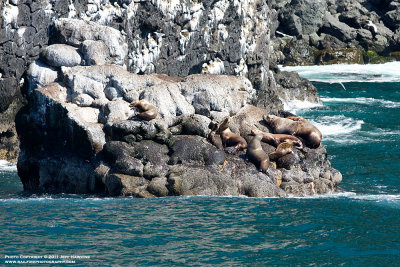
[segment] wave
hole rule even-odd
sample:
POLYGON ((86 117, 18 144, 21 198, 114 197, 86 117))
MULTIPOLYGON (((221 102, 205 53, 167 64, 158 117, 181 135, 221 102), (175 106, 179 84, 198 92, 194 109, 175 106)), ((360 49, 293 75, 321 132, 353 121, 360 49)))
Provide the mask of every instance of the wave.
POLYGON ((9 162, 5 160, 0 160, 0 172, 5 171, 9 172, 13 172, 17 170, 16 164, 14 163, 9 162))
POLYGON ((395 102, 387 100, 382 99, 368 98, 364 97, 352 98, 339 98, 323 97, 321 98, 322 102, 337 103, 354 103, 358 104, 375 105, 379 105, 388 108, 395 108, 400 107, 400 102, 395 102))
POLYGON ((282 101, 284 105, 284 110, 288 111, 292 113, 297 113, 295 112, 301 110, 306 109, 310 109, 316 107, 321 107, 322 105, 323 104, 307 101, 295 100, 291 100, 289 101, 282 101))
POLYGON ((360 120, 356 120, 351 118, 346 117, 343 115, 336 115, 334 116, 324 116, 318 117, 318 120, 310 120, 310 123, 317 127, 325 137, 328 136, 332 136, 346 134, 351 133, 355 131, 360 130, 365 121, 360 120))
POLYGON ((300 76, 308 79, 312 81, 331 83, 354 82, 400 82, 400 62, 390 62, 383 64, 368 64, 364 65, 354 64, 345 64, 309 66, 296 66, 280 67, 281 70, 286 71, 294 71, 298 72, 300 76))
POLYGON ((295 197, 293 198, 300 199, 346 199, 358 201, 369 201, 377 203, 390 203, 400 207, 400 195, 396 194, 366 194, 351 192, 342 192, 340 193, 335 193, 319 195, 302 197, 295 197))

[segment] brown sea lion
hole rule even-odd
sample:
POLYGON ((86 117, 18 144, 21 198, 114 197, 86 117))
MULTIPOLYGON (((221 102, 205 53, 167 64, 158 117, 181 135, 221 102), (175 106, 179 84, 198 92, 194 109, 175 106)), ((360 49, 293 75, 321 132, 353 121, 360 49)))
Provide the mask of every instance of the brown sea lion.
POLYGON ((268 155, 270 159, 270 160, 275 161, 281 157, 282 157, 288 154, 293 153, 293 141, 291 140, 287 140, 279 144, 275 151, 271 153, 268 155))
POLYGON ((297 121, 290 119, 286 118, 282 118, 274 115, 268 115, 263 117, 264 120, 267 124, 273 131, 274 133, 279 134, 285 134, 294 135, 302 139, 307 147, 314 148, 319 147, 322 139, 322 135, 320 131, 314 126, 307 122, 301 120, 297 121))
POLYGON ((128 105, 132 108, 136 108, 138 109, 140 113, 135 116, 141 120, 144 120, 149 121, 157 117, 158 112, 156 107, 150 104, 147 100, 143 99, 141 100, 136 100, 129 104, 131 105, 128 105))
POLYGON ((239 135, 236 134, 231 131, 229 127, 230 119, 228 116, 219 126, 217 132, 218 133, 220 134, 223 146, 225 147, 226 152, 233 154, 240 150, 247 148, 247 143, 245 139, 239 135))
POLYGON ((298 147, 298 149, 302 150, 303 149, 303 145, 300 139, 292 135, 284 134, 273 134, 261 131, 262 130, 256 129, 252 129, 251 132, 253 135, 262 134, 263 136, 262 141, 276 147, 281 143, 287 140, 292 140, 294 145, 298 147))
POLYGON ((223 150, 224 149, 220 135, 215 132, 216 131, 211 131, 209 135, 208 134, 208 139, 210 142, 211 143, 219 149, 223 150))
POLYGON ((308 122, 305 118, 298 116, 290 116, 285 118, 295 121, 308 122))
POLYGON ((247 156, 250 161, 255 164, 257 168, 261 169, 264 173, 267 172, 269 165, 270 162, 269 157, 262 148, 261 143, 260 143, 263 136, 262 134, 258 134, 253 137, 248 146, 246 153, 247 156))

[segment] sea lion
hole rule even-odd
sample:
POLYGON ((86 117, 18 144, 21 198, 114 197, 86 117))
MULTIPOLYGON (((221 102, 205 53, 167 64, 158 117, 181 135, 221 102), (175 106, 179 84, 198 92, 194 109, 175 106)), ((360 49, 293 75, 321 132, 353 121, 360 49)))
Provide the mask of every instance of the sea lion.
POLYGON ((219 149, 223 150, 224 149, 220 135, 215 132, 216 131, 211 131, 209 135, 208 134, 208 139, 210 142, 211 143, 219 149))
POLYGON ((240 150, 247 148, 247 143, 245 139, 239 135, 236 134, 231 131, 229 127, 230 119, 228 116, 219 126, 217 131, 220 135, 222 142, 222 143, 225 148, 226 152, 233 154, 240 150))
POLYGON ((262 148, 261 143, 263 136, 262 134, 256 134, 252 139, 249 144, 247 149, 246 154, 249 160, 256 165, 257 168, 261 169, 262 172, 267 172, 269 165, 270 161, 269 157, 266 153, 262 148))
POLYGON ((149 121, 157 117, 158 112, 156 107, 150 104, 147 100, 143 99, 141 100, 136 100, 129 104, 131 105, 128 105, 132 108, 136 108, 138 109, 140 113, 135 116, 141 120, 144 120, 149 121))
POLYGON ((284 156, 291 153, 295 153, 293 151, 293 141, 291 140, 287 140, 279 144, 275 151, 268 154, 270 160, 275 161, 284 156))
POLYGON ((286 118, 282 118, 274 115, 268 115, 263 117, 264 120, 268 126, 272 129, 274 133, 279 134, 285 134, 294 135, 302 139, 307 147, 314 148, 319 147, 322 139, 322 135, 320 131, 314 126, 307 122, 301 120, 297 121, 290 119, 286 118))
POLYGON ((298 116, 290 116, 285 118, 295 121, 308 122, 305 118, 298 116))
POLYGON ((292 140, 294 145, 298 147, 298 149, 302 150, 303 149, 303 145, 300 139, 292 135, 284 134, 275 134, 264 132, 258 129, 252 129, 251 132, 253 135, 262 134, 263 136, 262 141, 276 147, 281 143, 287 140, 292 140))

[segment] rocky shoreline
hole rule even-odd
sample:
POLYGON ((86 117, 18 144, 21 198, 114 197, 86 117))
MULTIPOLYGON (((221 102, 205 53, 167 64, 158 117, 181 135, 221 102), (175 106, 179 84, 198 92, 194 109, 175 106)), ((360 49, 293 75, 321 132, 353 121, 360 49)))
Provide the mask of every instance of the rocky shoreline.
MULTIPOLYGON (((398 1, 332 1, 283 0, 279 1, 170 1, 161 0, 143 1, 103 1, 81 0, 70 3, 59 1, 0 0, 3 15, 1 21, 0 133, 0 157, 13 161, 19 154, 18 171, 25 189, 37 192, 93 193, 111 195, 132 195, 142 197, 174 195, 197 195, 298 196, 335 192, 342 175, 331 167, 324 147, 300 150, 296 148, 290 159, 277 161, 262 173, 247 159, 245 150, 232 155, 210 142, 211 129, 227 117, 231 118, 231 130, 250 142, 252 127, 270 133, 262 118, 267 114, 284 115, 283 104, 296 100, 319 103, 316 88, 308 81, 293 73, 281 72, 276 65, 302 65, 348 63, 377 63, 397 59, 399 48, 399 34, 398 1), (130 102, 144 98, 157 108, 158 118, 148 121, 137 120, 135 110, 129 107, 130 102)), ((263 148, 268 154, 276 150, 274 146, 263 143, 263 148)))

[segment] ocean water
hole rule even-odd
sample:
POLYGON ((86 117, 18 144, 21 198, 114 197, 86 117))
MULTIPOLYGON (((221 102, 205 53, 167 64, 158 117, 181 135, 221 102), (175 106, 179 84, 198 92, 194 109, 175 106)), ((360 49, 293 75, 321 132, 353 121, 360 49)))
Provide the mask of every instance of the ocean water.
POLYGON ((303 198, 258 198, 205 196, 201 197, 174 197, 154 199, 114 198, 99 198, 92 196, 61 195, 53 196, 25 196, 13 165, 0 161, 0 228, 0 263, 23 261, 29 266, 53 260, 61 265, 82 266, 156 266, 216 265, 233 266, 238 265, 263 266, 267 265, 400 266, 400 122, 400 70, 400 65, 384 65, 369 66, 331 66, 330 72, 320 67, 305 67, 296 69, 301 75, 312 79, 319 90, 323 105, 310 105, 306 103, 291 103, 286 107, 317 125, 323 134, 323 142, 327 149, 332 165, 344 174, 341 186, 347 193, 303 198))

